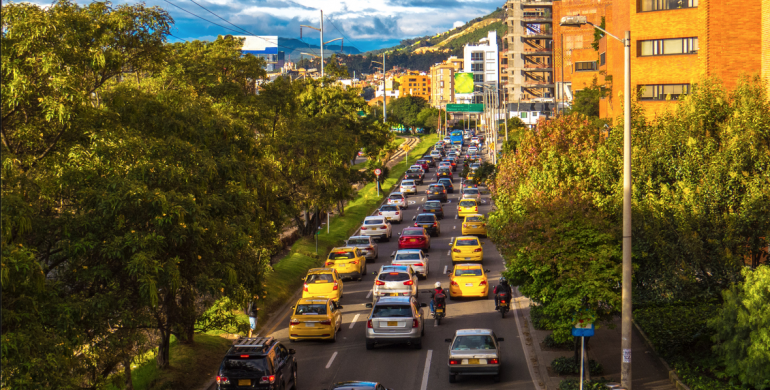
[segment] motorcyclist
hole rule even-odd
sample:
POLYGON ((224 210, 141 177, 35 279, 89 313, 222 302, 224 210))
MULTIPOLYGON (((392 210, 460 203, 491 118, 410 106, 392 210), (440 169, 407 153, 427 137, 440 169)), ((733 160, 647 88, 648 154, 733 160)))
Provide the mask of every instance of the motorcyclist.
POLYGON ((512 291, 510 286, 504 276, 499 279, 499 285, 495 287, 493 293, 495 297, 495 304, 496 310, 499 309, 499 298, 498 294, 505 294, 505 300, 510 307, 511 295, 512 297, 512 291))
POLYGON ((444 305, 445 308, 444 298, 446 294, 444 290, 441 286, 441 282, 436 282, 434 286, 434 290, 432 291, 432 295, 430 303, 430 310, 432 315, 435 315, 435 310, 434 303, 436 300, 437 295, 440 295, 439 300, 440 298, 440 303, 444 305))

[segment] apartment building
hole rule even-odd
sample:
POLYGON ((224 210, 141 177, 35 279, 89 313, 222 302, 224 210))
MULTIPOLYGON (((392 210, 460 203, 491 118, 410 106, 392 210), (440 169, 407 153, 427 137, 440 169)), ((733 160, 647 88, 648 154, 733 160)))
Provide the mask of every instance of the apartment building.
POLYGON ((449 103, 455 103, 454 78, 455 73, 462 71, 464 64, 464 60, 460 59, 455 56, 452 56, 440 63, 436 64, 430 68, 431 89, 432 91, 430 102, 431 106, 439 108, 449 103))
POLYGON ((489 31, 487 37, 480 39, 478 43, 469 43, 464 46, 463 72, 468 73, 473 73, 475 92, 467 94, 455 94, 456 103, 481 103, 483 99, 483 84, 488 83, 499 83, 499 52, 496 31, 489 31))
POLYGON ((420 74, 420 72, 414 71, 407 71, 406 73, 397 78, 399 95, 401 97, 409 95, 423 97, 426 101, 430 101, 432 88, 431 85, 431 75, 420 74))
MULTIPOLYGON (((768 38, 767 27, 770 14, 768 0, 639 0, 627 2, 615 0, 606 12, 606 29, 615 35, 622 37, 625 31, 631 31, 631 81, 632 93, 638 94, 639 101, 649 116, 653 116, 670 107, 682 95, 690 92, 693 84, 703 76, 711 76, 720 78, 728 90, 733 89, 741 76, 761 73, 767 75, 768 38)), ((600 116, 613 118, 622 115, 622 93, 624 86, 624 60, 622 43, 605 36, 600 42, 598 71, 607 73, 606 84, 610 91, 600 104, 600 116)))
POLYGON ((768 95, 770 95, 770 0, 762 0, 761 11, 761 18, 762 22, 761 29, 761 44, 762 48, 761 59, 761 72, 762 76, 767 82, 768 95))
POLYGON ((554 49, 553 42, 553 29, 554 19, 552 14, 553 2, 549 0, 540 1, 536 0, 508 0, 504 7, 506 15, 507 32, 504 38, 503 49, 500 54, 506 58, 501 60, 501 82, 505 88, 505 94, 507 101, 528 101, 535 99, 553 98, 555 92, 553 58, 554 49))

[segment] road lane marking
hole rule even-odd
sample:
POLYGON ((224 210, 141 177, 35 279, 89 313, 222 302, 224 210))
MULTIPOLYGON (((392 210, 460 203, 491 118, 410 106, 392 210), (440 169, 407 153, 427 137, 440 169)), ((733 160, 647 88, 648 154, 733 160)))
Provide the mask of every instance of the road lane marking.
POLYGON ((455 224, 453 227, 453 230, 456 229, 457 226, 455 224))
POLYGON ((422 382, 421 386, 421 390, 427 390, 428 378, 429 377, 430 365, 432 357, 432 350, 428 350, 426 357, 425 365, 424 369, 422 382))
POLYGON ((421 201, 424 201, 425 200, 424 196, 421 201))
POLYGON ((448 269, 448 265, 445 265, 444 271, 443 274, 446 274, 448 269))
POLYGON ((447 254, 447 256, 451 256, 451 251, 448 251, 447 254))
POLYGON ((353 319, 349 327, 349 329, 352 329, 354 326, 360 315, 361 314, 356 314, 353 319))
POLYGON ((369 291, 366 297, 367 299, 370 298, 372 294, 372 290, 369 290, 369 291))
POLYGON ((337 355, 337 354, 336 350, 331 357, 325 368, 327 369, 330 368, 330 367, 334 360, 337 355))

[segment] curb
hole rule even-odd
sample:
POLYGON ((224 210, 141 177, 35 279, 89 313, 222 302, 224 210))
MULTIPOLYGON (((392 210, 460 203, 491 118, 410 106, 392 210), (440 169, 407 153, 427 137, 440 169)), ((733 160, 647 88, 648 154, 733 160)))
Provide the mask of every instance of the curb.
POLYGON ((542 370, 540 365, 532 336, 533 330, 530 326, 530 322, 521 312, 522 309, 520 301, 524 297, 518 290, 518 285, 512 289, 514 298, 513 302, 515 306, 515 313, 514 317, 518 328, 520 339, 532 380, 536 390, 548 390, 548 383, 547 370, 542 370), (522 327, 522 322, 526 328, 526 332, 522 327))
POLYGON ((681 381, 676 373, 660 356, 649 339, 638 324, 632 318, 632 322, 637 331, 639 332, 644 340, 645 344, 650 348, 668 372, 670 382, 679 390, 691 390, 688 386, 681 381))

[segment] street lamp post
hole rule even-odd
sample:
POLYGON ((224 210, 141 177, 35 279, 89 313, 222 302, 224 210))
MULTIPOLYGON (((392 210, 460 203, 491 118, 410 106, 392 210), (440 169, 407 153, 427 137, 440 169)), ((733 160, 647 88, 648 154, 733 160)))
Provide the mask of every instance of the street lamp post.
POLYGON ((324 47, 323 32, 323 12, 321 9, 320 14, 321 18, 320 19, 320 28, 315 27, 307 25, 300 25, 300 36, 302 27, 309 28, 316 30, 320 32, 320 40, 321 46, 320 44, 321 72, 321 77, 324 78, 324 52, 323 45, 324 47))
POLYGON ((623 39, 619 38, 600 27, 588 22, 586 16, 566 16, 561 18, 560 25, 565 26, 579 27, 587 24, 603 32, 609 36, 623 43, 625 60, 624 69, 624 125, 623 202, 622 285, 622 320, 621 331, 622 335, 621 346, 622 350, 621 371, 621 386, 628 390, 632 389, 631 345, 632 329, 632 217, 631 201, 632 191, 631 142, 631 95, 630 48, 631 42, 630 31, 626 31, 623 39))
POLYGON ((377 63, 382 65, 383 79, 383 123, 386 123, 387 119, 386 109, 387 105, 387 100, 386 77, 386 69, 385 64, 386 60, 385 53, 383 53, 383 60, 382 62, 376 61, 372 61, 373 63, 377 63))

